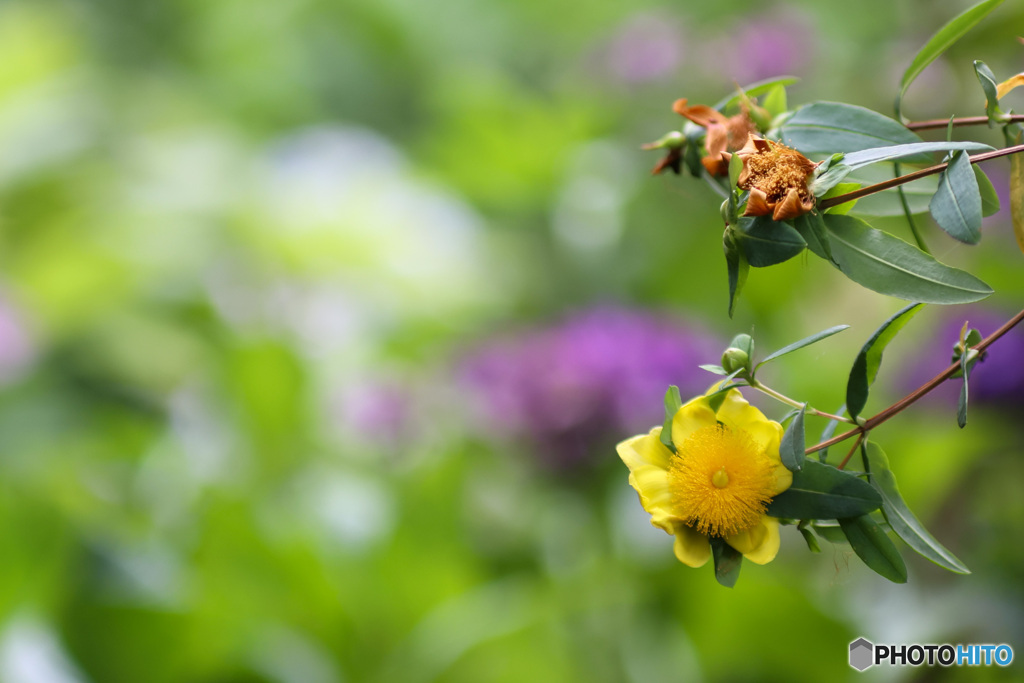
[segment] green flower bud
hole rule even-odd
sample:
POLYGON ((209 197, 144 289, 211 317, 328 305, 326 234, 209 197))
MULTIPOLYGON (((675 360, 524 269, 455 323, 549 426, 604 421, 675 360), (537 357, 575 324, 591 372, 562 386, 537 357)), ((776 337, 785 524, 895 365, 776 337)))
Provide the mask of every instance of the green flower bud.
POLYGON ((734 347, 730 347, 722 354, 721 364, 728 374, 742 369, 750 371, 750 358, 748 354, 745 350, 734 347))

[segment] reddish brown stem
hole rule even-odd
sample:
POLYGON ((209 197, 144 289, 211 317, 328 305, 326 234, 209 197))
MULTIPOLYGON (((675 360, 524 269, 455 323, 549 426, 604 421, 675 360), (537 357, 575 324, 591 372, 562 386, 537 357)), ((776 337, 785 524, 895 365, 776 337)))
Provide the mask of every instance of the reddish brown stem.
POLYGON ((865 433, 861 433, 858 437, 853 446, 838 466, 840 470, 844 469, 846 465, 849 461, 860 445, 865 437, 865 433))
MULTIPOLYGON (((817 206, 822 210, 848 202, 859 198, 895 187, 943 171, 949 163, 942 163, 917 171, 884 181, 847 193, 826 199, 821 201, 817 206)), ((1024 151, 1024 145, 1018 145, 980 154, 969 157, 970 163, 974 164, 991 159, 1009 155, 1024 151)))
MULTIPOLYGON (((867 432, 883 423, 915 402, 934 389, 960 369, 960 362, 954 362, 942 372, 928 382, 854 429, 805 449, 807 455, 831 446, 858 434, 863 437, 867 432)), ((993 343, 1003 336, 1024 319, 1024 309, 997 330, 972 348, 980 353, 993 343)))
MULTIPOLYGON (((910 122, 905 124, 908 129, 913 130, 946 129, 950 123, 950 119, 933 119, 914 122, 910 122)), ((954 127, 987 124, 990 119, 986 116, 974 116, 970 117, 953 118, 952 123, 954 127)), ((1017 122, 1024 121, 1024 115, 1010 115, 1005 122, 1017 122)))

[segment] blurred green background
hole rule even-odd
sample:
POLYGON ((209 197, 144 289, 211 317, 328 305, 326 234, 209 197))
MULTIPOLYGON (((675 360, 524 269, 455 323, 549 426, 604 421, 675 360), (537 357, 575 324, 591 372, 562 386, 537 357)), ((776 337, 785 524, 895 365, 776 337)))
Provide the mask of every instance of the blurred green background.
MULTIPOLYGON (((767 370, 772 386, 829 410, 840 404, 851 357, 876 326, 902 304, 854 287, 815 258, 752 273, 734 320, 728 321, 718 199, 693 179, 647 175, 658 157, 638 147, 680 124, 671 101, 714 102, 738 83, 786 73, 801 77, 790 102, 833 98, 889 112, 901 72, 921 44, 966 2, 826 3, 395 0, 11 0, 0 3, 0 674, 3 683, 242 683, 616 681, 1020 680, 1019 664, 1007 669, 873 670, 859 676, 847 666, 847 644, 860 635, 876 642, 1024 643, 1024 463, 1021 459, 1024 335, 1008 336, 979 368, 968 429, 956 429, 952 397, 931 399, 878 430, 910 505, 975 573, 959 578, 909 555, 911 582, 897 587, 868 571, 841 545, 812 556, 791 527, 775 563, 746 567, 733 591, 674 561, 670 538, 649 526, 613 444, 661 420, 661 395, 669 381, 697 394, 713 379, 695 366, 714 362, 732 334, 753 329, 762 353, 839 322, 854 328, 767 370)), ((1021 262, 1005 211, 988 220, 982 246, 968 249, 928 229, 938 258, 978 273, 998 291, 983 307, 924 311, 892 346, 868 410, 877 410, 941 368, 964 318, 989 321, 986 334, 1024 302, 1021 262)), ((915 119, 984 113, 970 60, 983 59, 1001 79, 1024 69, 1024 7, 1009 2, 920 77, 903 110, 915 119)), ((1009 165, 986 167, 1005 197, 1009 165)), ((963 131, 1000 145, 995 130, 963 131)), ((786 411, 758 402, 776 419, 786 411)))

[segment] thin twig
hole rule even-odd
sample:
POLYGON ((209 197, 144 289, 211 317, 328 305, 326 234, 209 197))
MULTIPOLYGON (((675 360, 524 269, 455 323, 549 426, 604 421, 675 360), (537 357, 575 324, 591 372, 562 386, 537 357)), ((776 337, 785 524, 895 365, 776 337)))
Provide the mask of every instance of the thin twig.
POLYGON ((849 461, 854 453, 858 448, 864 439, 867 433, 861 433, 858 437, 856 441, 851 449, 840 463, 836 469, 843 470, 849 461))
MULTIPOLYGON (((863 435, 883 423, 915 402, 934 389, 958 371, 962 367, 959 361, 953 363, 941 373, 928 382, 854 429, 805 449, 805 454, 810 454, 829 447, 845 440, 857 434, 863 435)), ((970 348, 980 353, 1012 329, 1024 319, 1024 309, 998 329, 978 344, 970 348)))
MULTIPOLYGON (((942 163, 917 171, 871 185, 848 193, 825 199, 818 205, 820 209, 826 209, 835 206, 907 183, 941 172, 947 167, 949 163, 942 163)), ((1024 151, 1024 144, 1022 144, 968 157, 971 164, 1024 151)))
MULTIPOLYGON (((945 129, 950 123, 950 119, 933 119, 914 122, 910 122, 904 125, 909 129, 914 130, 945 129)), ((990 119, 986 116, 974 116, 970 117, 953 118, 952 123, 953 127, 987 124, 990 119)), ((1010 115, 1003 123, 1024 121, 1024 115, 1010 115)))

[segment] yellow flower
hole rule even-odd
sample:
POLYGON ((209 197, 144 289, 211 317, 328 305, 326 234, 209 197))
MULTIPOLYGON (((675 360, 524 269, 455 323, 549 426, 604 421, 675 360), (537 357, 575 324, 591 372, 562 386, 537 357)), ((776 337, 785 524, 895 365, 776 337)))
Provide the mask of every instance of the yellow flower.
POLYGON ((815 199, 808 188, 808 183, 817 165, 795 150, 782 144, 750 135, 746 144, 737 154, 743 160, 743 168, 737 182, 737 186, 750 192, 744 216, 772 215, 773 220, 780 221, 794 218, 814 208, 815 199))
POLYGON ((677 452, 673 453, 661 441, 661 427, 623 441, 617 447, 618 454, 630 470, 629 482, 638 493, 644 509, 651 514, 651 524, 675 536, 674 554, 682 563, 699 568, 711 557, 709 537, 719 537, 756 564, 766 564, 776 557, 780 541, 778 520, 765 514, 770 500, 792 485, 792 474, 781 462, 779 450, 783 429, 779 423, 769 420, 734 389, 729 391, 717 411, 713 410, 708 396, 695 398, 678 409, 671 422, 671 439, 677 452))

